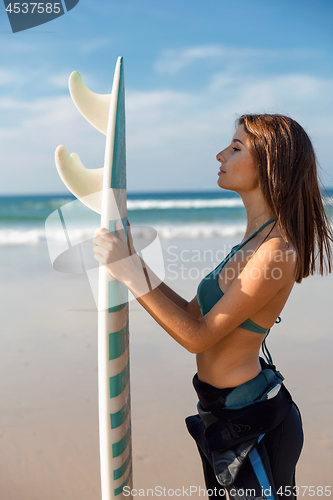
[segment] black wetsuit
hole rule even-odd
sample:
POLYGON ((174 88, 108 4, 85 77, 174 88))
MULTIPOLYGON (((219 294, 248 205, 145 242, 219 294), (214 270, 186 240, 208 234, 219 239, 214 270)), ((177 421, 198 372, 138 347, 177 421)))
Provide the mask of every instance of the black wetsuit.
MULTIPOLYGON (((295 467, 301 452, 303 444, 303 435, 301 419, 299 412, 294 402, 293 402, 286 418, 274 429, 266 433, 255 447, 263 463, 271 489, 271 496, 269 491, 263 492, 248 456, 246 458, 233 485, 226 487, 230 498, 237 500, 257 498, 268 498, 286 500, 296 498, 295 479, 295 467), (255 496, 250 490, 255 489, 255 496)), ((202 407, 205 411, 210 411, 214 414, 219 415, 219 408, 223 407, 223 401, 233 389, 218 389, 206 383, 200 381, 196 374, 192 382, 197 393, 202 407)), ((220 498, 225 496, 224 488, 217 480, 213 469, 203 452, 198 446, 203 465, 206 486, 210 498, 220 498)), ((262 368, 269 366, 261 359, 262 368)))

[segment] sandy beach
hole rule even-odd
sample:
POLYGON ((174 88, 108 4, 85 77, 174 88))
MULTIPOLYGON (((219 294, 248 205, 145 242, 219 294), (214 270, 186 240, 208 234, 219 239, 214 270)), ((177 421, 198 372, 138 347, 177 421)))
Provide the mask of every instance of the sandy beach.
MULTIPOLYGON (((45 244, 35 246, 1 247, 1 279, 2 312, 0 380, 2 399, 0 418, 0 500, 100 500, 97 395, 97 312, 86 275, 59 274, 52 269, 45 244)), ((148 315, 138 303, 130 302, 132 423, 133 443, 133 480, 135 489, 162 488, 171 489, 192 487, 192 498, 203 498, 194 488, 204 487, 201 465, 194 441, 187 433, 184 417, 196 413, 196 396, 191 383, 195 368, 195 357, 172 340, 148 315)), ((296 477, 300 491, 299 498, 310 498, 305 486, 332 487, 333 443, 333 370, 332 361, 333 343, 331 311, 332 307, 333 276, 307 278, 300 286, 296 284, 282 315, 282 322, 272 329, 267 343, 275 363, 284 376, 286 384, 302 413, 305 436, 305 442, 296 477)), ((213 240, 163 241, 167 271, 166 282, 188 301, 194 296, 199 279, 190 278, 189 268, 215 267, 211 262, 186 262, 183 278, 171 272, 168 249, 171 244, 178 255, 182 249, 197 248, 201 253, 205 247, 217 251, 221 242, 213 240)), ((175 264, 181 265, 180 257, 175 264)))

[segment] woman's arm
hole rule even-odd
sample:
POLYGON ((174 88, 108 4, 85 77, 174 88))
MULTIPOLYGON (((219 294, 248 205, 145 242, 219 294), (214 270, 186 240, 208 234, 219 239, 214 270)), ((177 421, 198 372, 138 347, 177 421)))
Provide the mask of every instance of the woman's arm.
POLYGON ((134 247, 129 220, 127 220, 127 236, 128 246, 132 260, 136 267, 143 272, 146 277, 147 283, 149 289, 157 288, 169 299, 180 308, 195 318, 199 318, 201 314, 196 296, 189 302, 178 294, 161 280, 159 278, 145 262, 137 253, 134 247))
MULTIPOLYGON (((158 288, 160 292, 170 300, 181 309, 197 319, 201 316, 201 314, 196 296, 189 302, 178 294, 172 289, 164 282, 160 280, 157 276, 138 254, 132 255, 130 255, 135 265, 138 269, 142 271, 146 278, 148 287, 151 291, 154 288, 158 288)), ((137 299, 139 302, 141 301, 137 299)))
POLYGON ((216 344, 220 339, 228 335, 243 322, 257 312, 271 300, 282 287, 293 279, 295 268, 295 260, 291 254, 282 259, 282 252, 278 242, 273 239, 264 243, 251 258, 237 278, 232 283, 225 294, 205 316, 198 319, 192 316, 172 301, 158 288, 148 289, 145 275, 131 261, 124 232, 119 230, 120 239, 105 230, 102 238, 98 237, 93 240, 96 246, 94 250, 96 260, 105 265, 112 275, 127 286, 139 302, 156 321, 180 344, 190 352, 195 353, 202 352, 216 344))

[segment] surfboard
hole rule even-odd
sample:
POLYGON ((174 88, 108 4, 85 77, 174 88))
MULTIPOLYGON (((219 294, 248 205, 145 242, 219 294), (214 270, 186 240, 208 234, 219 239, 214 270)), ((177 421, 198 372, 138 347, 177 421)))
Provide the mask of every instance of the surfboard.
MULTIPOLYGON (((132 490, 131 421, 130 408, 129 337, 129 321, 128 292, 126 287, 111 276, 103 266, 98 267, 98 369, 99 421, 101 482, 102 500, 132 498, 126 490, 126 496, 123 490, 126 485, 132 490)), ((91 209, 101 214, 101 226, 115 233, 115 222, 120 219, 127 236, 126 158, 125 121, 125 92, 123 58, 119 56, 116 65, 111 94, 105 95, 96 94, 86 87, 79 73, 74 71, 69 78, 69 88, 73 102, 84 117, 98 130, 106 135, 104 167, 94 170, 85 168, 77 154, 69 154, 65 146, 58 146, 55 156, 56 165, 60 176, 67 187, 76 197, 91 209)), ((89 272, 95 273, 96 269, 89 272)))

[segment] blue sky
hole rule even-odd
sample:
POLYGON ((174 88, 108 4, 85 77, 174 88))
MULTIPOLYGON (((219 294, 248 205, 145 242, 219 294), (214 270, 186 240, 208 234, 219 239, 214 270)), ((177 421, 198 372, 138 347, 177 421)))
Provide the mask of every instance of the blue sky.
POLYGON ((79 70, 85 82, 95 92, 110 93, 116 57, 122 54, 125 64, 127 121, 127 167, 128 189, 132 191, 207 190, 216 189, 218 164, 214 155, 228 144, 233 133, 235 117, 245 112, 276 112, 290 115, 301 123, 312 138, 319 162, 325 172, 319 171, 325 186, 333 186, 333 165, 331 149, 333 134, 333 88, 332 35, 333 3, 327 0, 306 1, 240 0, 236 2, 221 0, 160 0, 155 2, 146 0, 80 0, 79 4, 67 14, 45 25, 12 35, 3 4, 0 5, 0 159, 1 174, 0 194, 43 193, 65 193, 66 189, 57 174, 54 162, 54 150, 60 144, 65 144, 71 152, 77 152, 86 166, 92 168, 103 166, 105 138, 84 121, 69 98, 67 79, 72 70, 79 70))

